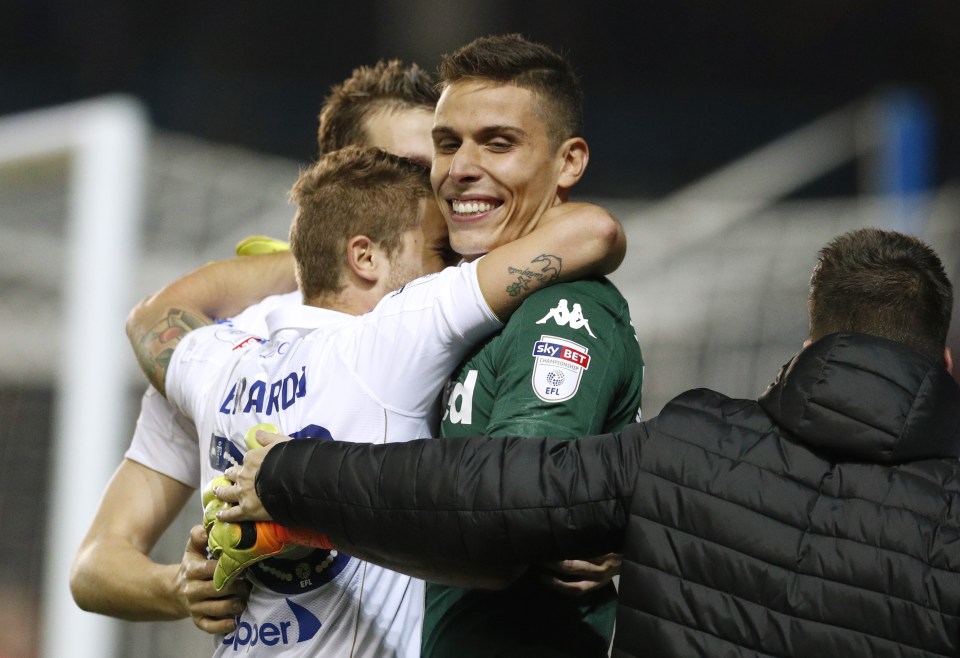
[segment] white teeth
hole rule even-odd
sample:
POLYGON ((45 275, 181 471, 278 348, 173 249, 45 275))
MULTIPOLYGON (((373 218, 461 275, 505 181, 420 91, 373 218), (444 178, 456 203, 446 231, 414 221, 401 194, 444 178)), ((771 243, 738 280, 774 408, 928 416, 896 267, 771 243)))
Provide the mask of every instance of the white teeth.
POLYGON ((487 202, 472 201, 452 200, 451 204, 454 212, 460 215, 476 214, 486 212, 493 210, 494 204, 487 202))

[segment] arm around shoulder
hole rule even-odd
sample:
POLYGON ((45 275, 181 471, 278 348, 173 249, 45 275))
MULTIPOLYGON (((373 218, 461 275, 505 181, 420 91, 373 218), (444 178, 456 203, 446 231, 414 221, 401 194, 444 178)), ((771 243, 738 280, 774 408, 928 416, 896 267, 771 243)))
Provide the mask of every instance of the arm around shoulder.
POLYGON ((325 532, 335 546, 349 545, 357 556, 388 568, 437 582, 460 583, 490 587, 503 586, 533 562, 548 559, 590 557, 619 549, 622 540, 636 451, 629 437, 606 435, 572 441, 518 437, 478 437, 454 441, 421 440, 382 445, 306 440, 290 441, 268 452, 255 483, 264 507, 279 524, 325 532), (546 474, 531 481, 530 472, 546 474), (610 474, 611 464, 619 466, 610 474))
POLYGON ((231 317, 251 305, 272 294, 293 291, 296 287, 292 257, 287 252, 256 256, 247 256, 209 263, 172 283, 140 302, 129 314, 126 325, 127 334, 142 370, 152 385, 165 395, 165 376, 173 351, 184 336, 192 330, 211 323, 212 319, 231 317))
POLYGON ((577 260, 571 263, 571 271, 564 280, 571 280, 588 275, 606 275, 616 270, 625 258, 627 245, 626 236, 621 223, 605 208, 594 204, 581 202, 567 202, 553 207, 546 212, 544 219, 552 222, 540 230, 555 231, 557 240, 569 241, 578 247, 577 260))
POLYGON ((481 290, 489 306, 501 319, 505 319, 531 294, 544 287, 555 283, 610 273, 617 268, 625 256, 626 240, 622 226, 605 208, 591 204, 570 202, 557 205, 546 211, 536 229, 523 237, 494 249, 478 262, 477 274, 481 290))

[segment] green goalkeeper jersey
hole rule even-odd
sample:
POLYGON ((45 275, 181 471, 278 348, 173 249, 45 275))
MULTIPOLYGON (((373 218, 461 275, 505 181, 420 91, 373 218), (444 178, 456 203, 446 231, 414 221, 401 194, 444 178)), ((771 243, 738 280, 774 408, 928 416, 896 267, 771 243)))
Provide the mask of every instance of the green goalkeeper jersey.
MULTIPOLYGON (((570 437, 615 431, 638 419, 644 366, 626 300, 607 279, 592 279, 551 286, 529 297, 508 321, 502 332, 474 350, 459 367, 447 388, 441 434, 445 439, 483 434, 570 437)), ((540 585, 536 569, 511 587, 502 591, 464 589, 428 584, 427 588, 422 655, 428 658, 513 656, 606 656, 615 618, 616 594, 612 583, 583 597, 571 598, 540 585)))

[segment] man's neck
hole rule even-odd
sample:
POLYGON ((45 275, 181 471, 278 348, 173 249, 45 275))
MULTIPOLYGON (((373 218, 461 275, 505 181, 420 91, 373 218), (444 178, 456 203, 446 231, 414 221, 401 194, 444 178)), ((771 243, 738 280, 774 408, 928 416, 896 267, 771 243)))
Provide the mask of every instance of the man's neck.
POLYGON ((351 315, 360 315, 370 311, 376 304, 370 302, 367 295, 360 293, 352 292, 348 290, 344 290, 337 294, 324 295, 320 295, 310 299, 304 299, 304 305, 331 310, 351 315))

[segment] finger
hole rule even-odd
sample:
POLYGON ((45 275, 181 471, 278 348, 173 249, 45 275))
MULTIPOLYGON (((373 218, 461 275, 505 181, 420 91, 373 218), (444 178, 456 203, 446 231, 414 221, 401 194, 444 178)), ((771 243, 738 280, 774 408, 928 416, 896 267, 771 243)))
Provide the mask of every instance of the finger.
POLYGON ((210 616, 222 616, 228 611, 236 609, 237 613, 246 607, 246 603, 249 597, 250 583, 244 578, 238 578, 218 591, 213 582, 213 571, 205 580, 192 580, 183 587, 183 595, 193 616, 205 615, 210 616), (224 601, 232 602, 225 606, 224 601))
POLYGON ((235 484, 230 486, 219 486, 214 489, 214 493, 218 499, 225 502, 234 503, 238 503, 240 499, 240 486, 235 484))
POLYGON ((203 526, 198 524, 191 528, 185 551, 185 553, 193 554, 201 556, 206 559, 207 534, 203 526))
MULTIPOLYGON (((198 557, 186 560, 184 572, 187 579, 193 582, 202 583, 212 583, 212 580, 216 565, 216 560, 208 559, 204 556, 198 557)), ((202 598, 202 594, 195 598, 202 598)))
POLYGON ((217 596, 224 598, 230 597, 240 601, 245 607, 250 591, 250 582, 245 578, 236 578, 221 590, 217 592, 217 596))
POLYGON ((251 520, 244 512, 240 505, 235 505, 224 510, 219 511, 216 516, 219 521, 234 523, 251 520))
POLYGON ((201 630, 211 634, 218 634, 231 632, 235 630, 237 625, 234 617, 224 619, 205 617, 193 617, 194 624, 201 630))
POLYGON ((235 484, 240 474, 241 466, 231 466, 224 472, 224 476, 228 479, 235 484))
POLYGON ((600 566, 619 566, 622 562, 622 554, 616 553, 610 553, 587 560, 585 561, 600 566))
POLYGON ((609 568, 608 564, 596 564, 590 561, 576 560, 564 560, 556 562, 546 562, 541 565, 545 570, 564 576, 580 579, 579 578, 593 579, 605 576, 609 568))
POLYGON ((216 599, 212 598, 190 604, 191 615, 195 617, 203 617, 213 619, 231 619, 242 613, 246 606, 246 601, 237 597, 230 597, 216 599))
POLYGON ((256 434, 256 438, 259 444, 265 447, 281 442, 290 440, 290 437, 280 434, 264 431, 266 430, 257 430, 256 434))
POLYGON ((561 575, 576 576, 582 576, 593 571, 597 571, 601 570, 597 566, 585 561, 575 560, 562 560, 556 561, 545 562, 540 565, 544 570, 561 575))
POLYGON ((594 589, 598 584, 594 581, 567 581, 542 574, 540 577, 540 581, 549 588, 562 594, 569 596, 579 596, 594 589))

